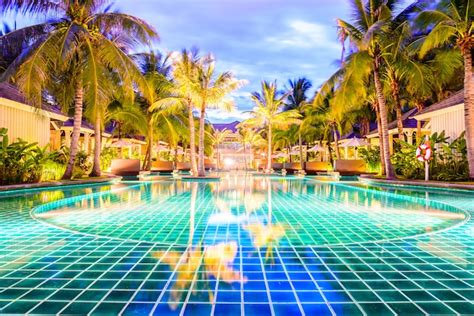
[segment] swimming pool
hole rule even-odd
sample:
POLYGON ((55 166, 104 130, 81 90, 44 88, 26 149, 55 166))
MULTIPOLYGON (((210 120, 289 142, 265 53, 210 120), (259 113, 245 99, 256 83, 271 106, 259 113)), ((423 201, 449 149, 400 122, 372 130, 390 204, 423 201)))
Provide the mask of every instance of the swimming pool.
POLYGON ((474 193, 464 191, 364 186, 354 182, 328 183, 298 178, 259 177, 249 174, 222 174, 221 182, 189 182, 170 179, 154 182, 124 182, 115 184, 28 191, 0 194, 0 313, 153 314, 278 314, 394 314, 423 313, 438 314, 473 313, 474 285, 474 226, 470 217, 474 207, 474 193))

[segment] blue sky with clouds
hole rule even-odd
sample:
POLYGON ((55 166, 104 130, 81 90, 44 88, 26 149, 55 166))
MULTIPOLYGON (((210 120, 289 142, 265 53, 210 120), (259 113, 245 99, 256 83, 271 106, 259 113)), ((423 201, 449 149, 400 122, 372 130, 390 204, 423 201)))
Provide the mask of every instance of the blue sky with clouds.
POLYGON ((282 88, 289 79, 304 76, 310 79, 317 88, 336 68, 335 63, 340 57, 341 49, 336 36, 335 18, 347 18, 350 8, 347 0, 133 0, 121 0, 115 2, 115 7, 121 11, 135 15, 145 19, 155 26, 161 37, 159 48, 164 51, 174 51, 195 46, 203 52, 212 52, 217 60, 217 66, 221 71, 226 70, 232 71, 239 79, 246 79, 249 83, 234 95, 239 110, 232 113, 209 111, 208 118, 214 122, 240 120, 246 115, 242 112, 252 109, 253 105, 249 97, 250 92, 259 90, 261 80, 276 80, 282 88))
MULTIPOLYGON (((154 26, 160 34, 161 40, 157 47, 164 52, 179 51, 184 48, 198 47, 202 53, 210 52, 216 57, 218 70, 233 72, 237 78, 247 80, 248 84, 233 95, 238 109, 230 113, 214 110, 208 111, 208 119, 213 122, 229 122, 235 120, 241 120, 246 117, 245 111, 251 110, 253 106, 250 96, 251 92, 260 90, 261 80, 277 81, 282 89, 287 83, 288 79, 306 77, 312 81, 314 87, 312 92, 318 87, 334 72, 342 50, 336 35, 336 18, 348 18, 350 11, 349 0, 115 0, 113 8, 125 13, 135 15, 146 20, 154 26)), ((36 22, 34 18, 17 18, 18 27, 36 22)), ((6 21, 15 19, 12 15, 6 21)))

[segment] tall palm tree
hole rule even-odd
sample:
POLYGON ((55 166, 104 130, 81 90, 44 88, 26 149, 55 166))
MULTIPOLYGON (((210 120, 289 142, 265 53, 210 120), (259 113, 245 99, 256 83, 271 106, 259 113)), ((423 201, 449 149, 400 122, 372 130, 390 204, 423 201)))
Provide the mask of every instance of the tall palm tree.
POLYGON ((281 111, 283 110, 288 93, 283 94, 278 91, 276 82, 271 83, 266 81, 262 81, 261 86, 261 92, 254 92, 252 95, 252 99, 255 104, 255 106, 251 112, 252 117, 243 122, 245 126, 256 128, 265 128, 267 132, 267 164, 266 168, 267 172, 271 169, 272 143, 272 132, 274 128, 286 128, 293 124, 299 124, 301 116, 296 110, 281 111))
POLYGON ((215 148, 216 155, 216 159, 217 163, 216 162, 216 167, 219 171, 220 167, 220 157, 219 146, 224 142, 225 138, 229 136, 229 135, 233 132, 227 129, 222 129, 224 130, 215 130, 212 136, 213 141, 215 148))
POLYGON ((173 63, 173 76, 175 80, 175 88, 172 96, 161 101, 151 108, 153 111, 157 107, 162 107, 169 108, 173 107, 186 110, 188 116, 189 138, 190 153, 191 171, 193 175, 196 175, 198 171, 196 155, 196 133, 194 117, 194 106, 192 97, 193 93, 192 87, 198 76, 198 66, 199 58, 197 49, 189 51, 184 48, 173 63))
MULTIPOLYGON (((312 86, 311 82, 306 78, 300 78, 295 80, 289 80, 290 91, 291 91, 288 97, 287 103, 285 106, 285 110, 290 110, 292 109, 297 110, 304 118, 304 110, 308 102, 308 99, 306 94, 312 86)), ((302 123, 298 127, 298 140, 300 160, 301 169, 305 168, 304 164, 303 153, 303 132, 306 125, 302 123)))
MULTIPOLYGON (((139 81, 140 74, 134 63, 127 55, 123 47, 113 40, 116 34, 120 34, 120 44, 127 43, 129 48, 139 44, 141 45, 157 38, 157 33, 151 26, 141 19, 125 14, 114 12, 106 12, 109 1, 105 0, 91 0, 87 1, 69 0, 26 0, 22 1, 6 0, 0 0, 0 5, 5 11, 12 10, 47 16, 48 21, 28 28, 44 29, 44 34, 38 37, 26 51, 20 55, 3 75, 7 78, 14 73, 17 86, 26 96, 32 105, 40 107, 42 103, 42 92, 50 81, 55 73, 69 72, 73 79, 71 83, 74 92, 70 99, 74 107, 74 122, 70 148, 70 156, 63 179, 71 178, 78 148, 84 103, 89 106, 99 103, 104 92, 101 84, 103 71, 106 67, 115 70, 122 81, 122 87, 128 90, 127 95, 133 96, 133 82, 139 81), (49 18, 52 14, 56 19, 49 18)), ((1 41, 7 41, 6 37, 1 41)))
POLYGON ((205 177, 204 151, 205 133, 205 122, 206 110, 208 107, 223 109, 230 112, 234 106, 232 99, 227 98, 228 94, 234 91, 242 86, 244 82, 235 78, 232 73, 228 72, 217 74, 215 70, 215 63, 212 56, 208 55, 201 58, 198 64, 197 72, 197 76, 190 79, 192 83, 190 88, 192 102, 199 111, 200 115, 198 153, 198 177, 205 177))
POLYGON ((170 80, 171 67, 168 61, 168 56, 164 56, 158 52, 144 53, 134 55, 133 58, 137 63, 144 78, 144 83, 142 91, 140 91, 137 100, 141 106, 147 119, 147 147, 144 164, 144 169, 150 171, 152 166, 152 161, 154 141, 154 131, 158 120, 163 120, 167 123, 165 116, 173 113, 167 109, 154 107, 158 102, 171 96, 173 84, 170 80))
MULTIPOLYGON (((255 149, 265 147, 266 143, 261 134, 256 131, 256 129, 245 126, 245 122, 238 124, 239 134, 239 139, 242 144, 243 148, 244 160, 244 164, 246 169, 248 168, 247 153, 247 148, 249 148, 251 152, 251 157, 253 157, 253 150, 255 149)), ((253 162, 251 160, 249 165, 253 166, 253 162)))
POLYGON ((470 178, 474 178, 474 82, 473 78, 472 65, 474 42, 474 1, 470 0, 441 0, 436 8, 432 10, 424 10, 418 15, 417 20, 423 28, 430 28, 428 35, 423 38, 419 53, 421 58, 434 48, 449 45, 455 45, 456 49, 460 50, 464 60, 464 107, 467 149, 469 166, 469 174, 470 178))
POLYGON ((353 19, 352 24, 341 19, 338 19, 338 28, 343 31, 346 37, 357 50, 353 55, 351 60, 353 69, 359 69, 360 72, 365 72, 361 69, 370 70, 370 74, 374 83, 376 93, 381 126, 382 135, 381 144, 384 151, 384 160, 386 175, 387 178, 395 178, 395 172, 390 160, 388 128, 388 109, 381 76, 385 65, 389 60, 387 58, 390 54, 393 44, 393 34, 392 23, 394 20, 405 19, 408 13, 414 11, 414 6, 410 6, 397 15, 394 14, 395 6, 401 1, 388 1, 376 0, 368 2, 364 2, 360 0, 351 0, 353 7, 352 13, 353 19))

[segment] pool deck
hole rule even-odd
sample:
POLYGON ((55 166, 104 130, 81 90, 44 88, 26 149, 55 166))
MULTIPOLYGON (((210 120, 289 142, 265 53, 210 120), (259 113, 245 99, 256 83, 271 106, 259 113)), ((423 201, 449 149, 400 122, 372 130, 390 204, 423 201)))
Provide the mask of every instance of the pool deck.
POLYGON ((399 186, 412 186, 425 187, 444 188, 449 189, 474 190, 474 183, 470 182, 451 182, 437 181, 429 180, 431 181, 417 180, 402 180, 400 179, 392 180, 377 178, 370 176, 359 176, 359 181, 366 184, 381 184, 399 186))
POLYGON ((72 180, 49 181, 47 182, 31 183, 0 186, 0 192, 21 190, 30 189, 44 188, 65 186, 69 186, 91 184, 96 184, 120 181, 122 177, 111 175, 106 175, 101 177, 95 178, 91 178, 72 180))

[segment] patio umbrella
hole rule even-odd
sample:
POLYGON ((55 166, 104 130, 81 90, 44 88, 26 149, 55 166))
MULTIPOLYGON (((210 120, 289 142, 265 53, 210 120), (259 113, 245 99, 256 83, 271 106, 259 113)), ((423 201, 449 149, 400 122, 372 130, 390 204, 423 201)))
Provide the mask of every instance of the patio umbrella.
POLYGON ((134 146, 133 145, 132 143, 128 141, 123 139, 120 139, 110 145, 110 147, 114 147, 118 148, 134 146))
POLYGON ((288 156, 284 153, 282 152, 281 152, 278 153, 273 155, 272 154, 272 158, 283 158, 288 156))
POLYGON ((326 150, 325 148, 317 144, 315 145, 306 151, 309 152, 325 152, 326 150))
POLYGON ((129 156, 131 156, 131 147, 134 145, 131 142, 123 139, 120 139, 115 142, 111 144, 111 147, 120 148, 120 157, 123 158, 123 149, 124 147, 128 147, 129 149, 129 156))
POLYGON ((341 147, 355 147, 368 146, 369 144, 365 139, 361 138, 353 137, 348 141, 338 146, 341 147))
POLYGON ((345 147, 346 149, 346 153, 345 155, 347 160, 347 148, 350 147, 355 147, 355 159, 359 158, 357 156, 358 152, 356 147, 367 146, 370 144, 368 142, 361 138, 354 137, 352 138, 346 142, 338 146, 341 147, 345 147))
POLYGON ((166 146, 159 144, 160 145, 155 145, 153 148, 154 150, 159 152, 164 151, 170 151, 170 149, 166 146))

